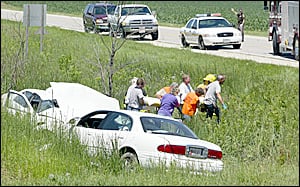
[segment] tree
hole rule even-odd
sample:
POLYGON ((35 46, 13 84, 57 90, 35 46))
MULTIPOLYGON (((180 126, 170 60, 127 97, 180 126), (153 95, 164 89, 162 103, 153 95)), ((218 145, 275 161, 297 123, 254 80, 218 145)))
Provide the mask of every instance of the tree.
MULTIPOLYGON (((8 72, 11 72, 10 79, 8 83, 8 90, 11 89, 15 89, 17 85, 19 79, 23 78, 25 75, 24 68, 25 70, 26 61, 27 53, 26 55, 25 44, 25 33, 22 29, 22 22, 18 20, 18 26, 17 28, 13 27, 8 30, 12 30, 15 36, 14 36, 16 43, 19 43, 18 47, 14 48, 16 50, 14 53, 13 59, 7 59, 5 60, 11 62, 9 63, 2 63, 1 61, 1 70, 3 70, 3 72, 7 72, 5 71, 6 67, 12 69, 8 72)), ((1 75, 1 80, 5 80, 5 73, 4 73, 2 74, 1 75)), ((3 54, 3 59, 7 58, 6 57, 6 54, 3 54)), ((14 19, 17 20, 17 17, 14 19)))
MULTIPOLYGON (((125 67, 132 63, 125 63, 119 66, 120 67, 115 67, 114 63, 115 61, 115 56, 117 52, 121 49, 126 41, 126 37, 121 37, 117 34, 121 32, 122 34, 120 24, 121 26, 121 18, 120 16, 117 20, 117 26, 118 27, 114 28, 110 25, 109 32, 110 39, 111 39, 109 44, 105 42, 103 36, 102 38, 102 34, 100 37, 102 42, 107 50, 109 54, 109 64, 108 91, 108 96, 112 96, 113 86, 113 76, 116 71, 125 67)), ((105 83, 104 81, 105 79, 105 68, 100 62, 100 73, 103 86, 105 83)), ((123 1, 119 1, 117 5, 123 5, 126 3, 123 1)), ((100 59, 98 54, 100 53, 96 52, 97 56, 97 59, 100 59)), ((104 89, 107 94, 107 88, 104 86, 104 89)), ((106 12, 108 16, 107 8, 106 12)))

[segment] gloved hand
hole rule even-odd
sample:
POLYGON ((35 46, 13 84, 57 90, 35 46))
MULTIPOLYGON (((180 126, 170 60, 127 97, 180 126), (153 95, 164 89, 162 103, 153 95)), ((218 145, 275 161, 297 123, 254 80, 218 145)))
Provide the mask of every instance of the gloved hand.
POLYGON ((224 103, 223 102, 222 106, 225 111, 227 109, 227 105, 224 103))

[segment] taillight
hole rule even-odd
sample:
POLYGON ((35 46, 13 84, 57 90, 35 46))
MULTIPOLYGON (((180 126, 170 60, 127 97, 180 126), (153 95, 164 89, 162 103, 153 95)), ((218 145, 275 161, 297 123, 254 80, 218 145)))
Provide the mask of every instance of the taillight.
POLYGON ((208 158, 221 159, 222 157, 222 151, 220 151, 212 150, 208 149, 208 157, 207 155, 208 158))
POLYGON ((157 147, 157 150, 161 152, 163 152, 175 154, 185 155, 186 148, 185 146, 173 145, 161 145, 157 147))
MULTIPOLYGON (((174 145, 167 144, 169 145, 167 145, 159 145, 157 148, 158 151, 168 153, 174 154, 185 155, 189 157, 200 158, 206 158, 217 159, 221 159, 222 157, 222 151, 219 151, 208 149, 206 153, 203 149, 201 152, 199 152, 200 149, 193 149, 189 148, 187 152, 191 153, 186 155, 186 146, 174 145)), ((200 148, 202 149, 204 148, 200 148)))

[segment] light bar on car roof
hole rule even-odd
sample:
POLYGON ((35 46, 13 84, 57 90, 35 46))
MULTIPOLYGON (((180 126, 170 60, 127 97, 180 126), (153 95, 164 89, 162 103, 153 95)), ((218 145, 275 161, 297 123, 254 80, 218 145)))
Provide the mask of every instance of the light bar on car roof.
POLYGON ((208 13, 206 14, 196 14, 196 17, 203 17, 216 16, 221 16, 221 13, 208 13))

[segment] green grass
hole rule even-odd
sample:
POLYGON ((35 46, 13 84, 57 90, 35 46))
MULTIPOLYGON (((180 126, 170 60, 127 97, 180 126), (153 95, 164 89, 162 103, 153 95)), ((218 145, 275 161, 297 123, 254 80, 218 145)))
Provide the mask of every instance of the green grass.
MULTIPOLYGON (((224 171, 214 176, 197 176, 184 173, 171 168, 167 173, 164 168, 139 168, 136 172, 128 173, 120 169, 118 158, 89 157, 85 152, 84 148, 74 141, 71 145, 63 138, 53 134, 44 132, 37 132, 33 130, 28 118, 13 117, 1 109, 1 185, 178 185, 182 186, 193 185, 299 185, 299 69, 290 67, 256 63, 252 61, 218 57, 204 54, 194 53, 187 49, 162 48, 127 40, 124 46, 117 52, 115 60, 115 68, 128 63, 133 63, 115 72, 113 79, 113 96, 122 103, 126 91, 129 85, 129 80, 133 77, 143 77, 146 81, 146 89, 149 96, 154 96, 156 91, 174 81, 181 82, 181 71, 190 74, 193 88, 201 83, 204 76, 209 73, 222 73, 226 75, 227 79, 222 88, 222 95, 228 106, 228 110, 222 111, 221 124, 217 125, 214 119, 208 121, 203 113, 198 114, 187 124, 200 138, 220 145, 223 151, 224 171), (38 151, 46 143, 53 143, 51 147, 44 152, 38 151), (98 163, 100 167, 95 167, 91 162, 98 163)), ((29 51, 28 56, 24 61, 17 55, 20 48, 20 39, 18 34, 25 37, 25 29, 22 24, 18 33, 19 23, 1 19, 1 93, 5 92, 10 88, 17 90, 28 88, 44 89, 50 87, 49 82, 53 81, 76 82, 89 86, 103 93, 108 86, 105 78, 105 85, 101 84, 100 77, 99 65, 107 66, 109 57, 106 49, 98 35, 65 30, 54 27, 45 27, 48 33, 44 37, 43 53, 39 52, 39 35, 34 34, 39 28, 29 27, 29 51), (96 58, 95 47, 100 55, 96 58), (97 58, 101 63, 97 64, 97 58)), ((110 38, 104 35, 104 40, 109 44, 110 38)))
POLYGON ((299 164, 291 162, 282 164, 266 159, 257 161, 230 159, 225 156, 224 159, 225 169, 220 173, 208 176, 202 175, 195 175, 171 168, 167 171, 165 167, 147 168, 138 168, 134 171, 129 173, 120 169, 120 163, 116 157, 107 158, 101 157, 91 157, 87 155, 82 146, 77 142, 67 143, 67 139, 45 131, 35 131, 28 118, 22 118, 9 115, 2 109, 1 114, 2 121, 1 126, 1 185, 66 185, 75 186, 79 185, 92 186, 114 186, 118 185, 131 186, 139 185, 146 186, 164 186, 168 185, 179 186, 234 185, 272 185, 276 186, 293 185, 298 185, 299 164), (51 143, 48 149, 42 149, 44 145, 51 143))

